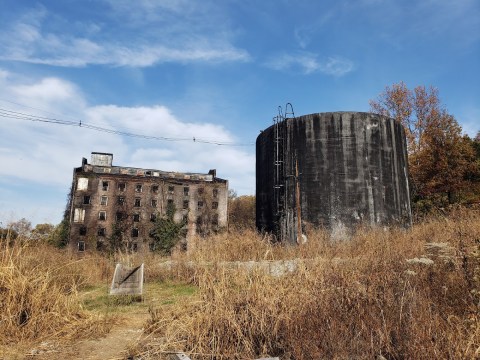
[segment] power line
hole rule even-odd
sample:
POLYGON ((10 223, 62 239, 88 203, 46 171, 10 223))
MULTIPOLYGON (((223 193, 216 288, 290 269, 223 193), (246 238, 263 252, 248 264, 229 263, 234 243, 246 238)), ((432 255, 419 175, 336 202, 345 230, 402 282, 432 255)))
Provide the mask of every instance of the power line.
POLYGON ((192 141, 198 143, 209 144, 223 146, 250 146, 255 144, 253 143, 239 143, 218 141, 195 137, 167 137, 148 135, 135 133, 97 126, 92 124, 86 123, 81 120, 77 121, 71 121, 24 113, 6 109, 0 108, 0 117, 26 121, 39 122, 58 125, 73 126, 111 134, 151 140, 177 142, 184 141, 182 142, 192 141))

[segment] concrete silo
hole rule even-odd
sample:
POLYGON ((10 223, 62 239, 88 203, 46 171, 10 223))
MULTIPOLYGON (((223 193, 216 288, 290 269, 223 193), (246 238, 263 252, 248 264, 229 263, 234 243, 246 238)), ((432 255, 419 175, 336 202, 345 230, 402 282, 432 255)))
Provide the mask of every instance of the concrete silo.
POLYGON ((298 217, 302 225, 322 226, 335 232, 342 229, 353 229, 357 224, 388 225, 397 224, 408 227, 411 222, 406 141, 404 129, 401 124, 390 118, 370 113, 354 112, 329 112, 282 119, 260 133, 256 141, 256 223, 259 230, 272 232, 289 241, 296 241, 299 228, 298 217))

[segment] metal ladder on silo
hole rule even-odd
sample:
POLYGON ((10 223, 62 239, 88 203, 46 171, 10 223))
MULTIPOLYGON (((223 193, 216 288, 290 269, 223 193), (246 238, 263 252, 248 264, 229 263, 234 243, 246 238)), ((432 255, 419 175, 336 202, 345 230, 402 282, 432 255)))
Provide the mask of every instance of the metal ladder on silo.
POLYGON ((285 229, 282 228, 282 223, 285 219, 287 207, 288 195, 287 193, 288 189, 286 182, 289 174, 287 174, 287 158, 288 154, 287 147, 286 120, 291 117, 291 118, 295 118, 292 103, 287 103, 283 113, 280 105, 278 108, 278 115, 273 118, 274 124, 274 191, 275 221, 277 225, 277 238, 281 241, 285 240, 285 229))

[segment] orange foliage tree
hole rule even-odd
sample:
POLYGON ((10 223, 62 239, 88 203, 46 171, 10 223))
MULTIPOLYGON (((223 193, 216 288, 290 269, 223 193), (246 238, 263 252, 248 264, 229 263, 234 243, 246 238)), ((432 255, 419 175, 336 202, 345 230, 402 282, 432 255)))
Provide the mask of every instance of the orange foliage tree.
POLYGON ((454 116, 448 113, 439 100, 437 89, 433 87, 417 86, 413 91, 401 82, 388 87, 374 100, 370 101, 371 111, 394 118, 404 126, 407 139, 412 199, 417 210, 428 209, 432 206, 442 206, 463 200, 472 195, 472 191, 479 184, 471 184, 478 176, 480 169, 471 140, 466 136, 462 136, 462 130, 454 116))

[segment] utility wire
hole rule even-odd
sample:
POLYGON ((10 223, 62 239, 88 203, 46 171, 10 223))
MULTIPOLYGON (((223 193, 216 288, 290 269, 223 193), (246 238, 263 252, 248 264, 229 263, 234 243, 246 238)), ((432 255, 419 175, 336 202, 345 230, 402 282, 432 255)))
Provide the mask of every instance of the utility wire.
POLYGON ((150 140, 165 141, 177 142, 184 141, 184 142, 191 141, 198 143, 209 144, 223 146, 250 146, 255 144, 253 143, 240 143, 226 142, 204 139, 195 137, 191 138, 152 136, 154 135, 147 135, 112 129, 98 126, 80 121, 71 121, 47 117, 23 113, 6 109, 0 108, 0 117, 26 121, 39 122, 51 124, 71 126, 76 126, 96 131, 112 134, 130 137, 139 138, 150 140))

